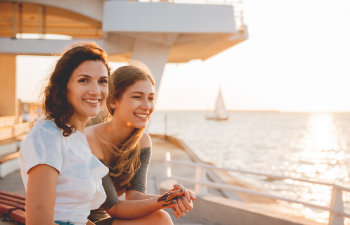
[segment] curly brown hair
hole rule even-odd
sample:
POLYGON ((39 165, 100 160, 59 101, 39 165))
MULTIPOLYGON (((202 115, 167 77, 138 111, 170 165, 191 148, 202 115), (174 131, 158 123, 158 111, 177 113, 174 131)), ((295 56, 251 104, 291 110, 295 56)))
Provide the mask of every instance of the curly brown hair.
POLYGON ((110 69, 107 63, 107 53, 94 43, 84 43, 72 46, 67 50, 64 53, 57 62, 55 67, 49 78, 48 83, 43 94, 43 108, 44 114, 48 119, 52 119, 55 123, 63 132, 63 136, 67 136, 76 131, 74 127, 67 124, 74 113, 74 108, 69 102, 66 95, 68 82, 73 72, 79 65, 85 61, 90 60, 98 61, 99 60, 105 64, 109 76, 110 74, 110 69))
MULTIPOLYGON (((116 190, 119 196, 125 192, 126 188, 130 186, 130 181, 140 167, 140 147, 139 142, 145 129, 139 129, 135 128, 126 141, 118 146, 113 146, 112 151, 113 158, 109 166, 111 171, 109 173, 112 178, 116 190)), ((109 79, 109 92, 107 98, 107 108, 111 115, 113 116, 115 109, 110 106, 115 100, 119 100, 128 87, 141 80, 150 80, 154 88, 155 84, 154 80, 151 74, 145 69, 136 66, 128 65, 119 68, 113 72, 109 79)))

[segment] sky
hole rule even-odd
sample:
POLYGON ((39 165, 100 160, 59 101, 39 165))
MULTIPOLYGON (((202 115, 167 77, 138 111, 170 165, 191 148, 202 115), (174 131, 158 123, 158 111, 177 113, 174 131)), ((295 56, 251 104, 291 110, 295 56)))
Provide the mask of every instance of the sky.
MULTIPOLYGON (((182 64, 167 64, 164 73, 158 93, 157 110, 213 110, 215 99, 220 86, 228 110, 268 110, 291 111, 350 111, 350 40, 350 0, 244 0, 244 19, 248 29, 248 39, 241 43, 204 61, 196 60, 182 64)), ((47 76, 52 70, 57 58, 38 56, 19 56, 17 67, 17 97, 24 101, 36 101, 47 76)), ((124 64, 116 63, 111 63, 112 69, 124 64)))

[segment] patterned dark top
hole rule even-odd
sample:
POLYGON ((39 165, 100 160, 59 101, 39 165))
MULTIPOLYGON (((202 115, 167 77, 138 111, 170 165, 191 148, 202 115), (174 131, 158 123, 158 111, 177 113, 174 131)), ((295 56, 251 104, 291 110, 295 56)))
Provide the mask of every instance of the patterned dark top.
MULTIPOLYGON (((88 219, 94 222, 104 219, 110 218, 109 214, 105 211, 115 205, 119 200, 119 198, 115 190, 112 180, 113 178, 107 174, 102 180, 103 186, 105 190, 107 196, 106 201, 102 204, 100 208, 95 210, 91 210, 90 214, 88 219)), ((148 169, 151 157, 151 147, 141 148, 140 160, 141 164, 139 170, 135 174, 130 183, 131 187, 127 190, 135 190, 144 193, 146 192, 147 177, 148 169)))

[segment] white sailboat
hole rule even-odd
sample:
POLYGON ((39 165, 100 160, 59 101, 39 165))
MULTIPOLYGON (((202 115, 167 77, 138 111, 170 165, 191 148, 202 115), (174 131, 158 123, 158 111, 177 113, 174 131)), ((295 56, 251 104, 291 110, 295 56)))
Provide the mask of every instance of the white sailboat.
POLYGON ((215 104, 214 114, 212 115, 207 116, 206 119, 219 120, 228 120, 228 114, 223 97, 222 92, 220 87, 219 89, 215 104))

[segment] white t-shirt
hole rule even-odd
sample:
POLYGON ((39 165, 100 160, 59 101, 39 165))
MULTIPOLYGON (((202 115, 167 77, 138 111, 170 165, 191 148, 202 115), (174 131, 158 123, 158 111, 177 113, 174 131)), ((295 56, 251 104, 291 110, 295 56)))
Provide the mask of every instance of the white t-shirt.
POLYGON ((20 156, 21 176, 26 190, 27 188, 28 176, 27 172, 33 167, 39 164, 46 164, 55 168, 59 172, 56 189, 56 196, 54 212, 54 220, 65 221, 69 221, 75 225, 86 224, 88 215, 90 214, 90 210, 98 208, 106 200, 106 195, 102 185, 102 179, 108 172, 108 168, 105 166, 92 154, 86 138, 84 134, 78 131, 67 137, 63 136, 62 132, 52 120, 39 120, 32 129, 22 144, 20 151, 20 156))

